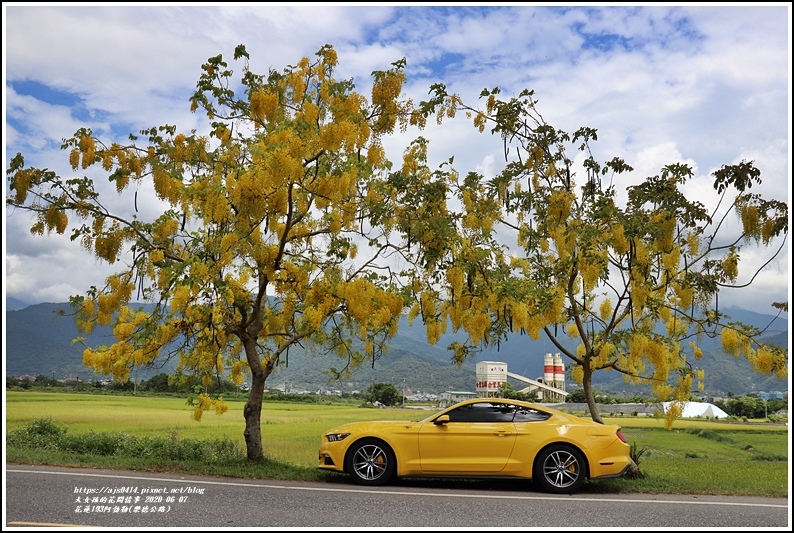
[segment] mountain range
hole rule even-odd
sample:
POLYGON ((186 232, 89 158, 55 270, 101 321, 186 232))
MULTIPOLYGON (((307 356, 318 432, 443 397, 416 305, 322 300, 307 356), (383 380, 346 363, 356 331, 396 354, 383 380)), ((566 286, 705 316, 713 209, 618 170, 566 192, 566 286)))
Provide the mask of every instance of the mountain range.
MULTIPOLYGON (((446 333, 434 346, 427 342, 424 327, 418 321, 411 326, 405 320, 395 337, 390 341, 387 355, 362 365, 343 381, 331 380, 327 371, 331 366, 340 367, 343 363, 331 356, 321 356, 302 349, 292 349, 281 365, 268 379, 268 386, 297 390, 337 389, 342 390, 362 390, 374 382, 391 383, 399 388, 436 394, 445 391, 474 391, 475 363, 481 361, 498 361, 506 363, 510 372, 533 379, 542 378, 545 354, 558 351, 544 335, 537 342, 524 335, 513 335, 497 348, 484 349, 472 359, 459 366, 454 364, 446 347, 452 342, 465 340, 461 333, 446 333)), ((104 378, 82 365, 82 346, 71 342, 78 334, 67 303, 45 303, 29 305, 12 298, 6 298, 4 348, 6 376, 39 375, 56 378, 79 377, 85 381, 104 378)), ((703 338, 700 343, 704 356, 694 364, 706 371, 706 395, 720 396, 729 393, 739 395, 762 391, 788 391, 788 380, 756 374, 742 357, 735 358, 722 350, 719 339, 703 338)), ((766 330, 762 340, 789 348, 788 320, 733 307, 722 311, 733 319, 766 330)), ((650 389, 627 385, 618 373, 601 371, 596 374, 594 385, 603 392, 631 396, 648 394, 650 389)), ((106 327, 97 329, 85 340, 90 346, 112 342, 111 329, 106 327)), ((172 365, 161 368, 139 368, 131 374, 137 379, 146 379, 158 373, 174 371, 172 365)), ((570 383, 566 389, 571 390, 578 386, 570 383)))

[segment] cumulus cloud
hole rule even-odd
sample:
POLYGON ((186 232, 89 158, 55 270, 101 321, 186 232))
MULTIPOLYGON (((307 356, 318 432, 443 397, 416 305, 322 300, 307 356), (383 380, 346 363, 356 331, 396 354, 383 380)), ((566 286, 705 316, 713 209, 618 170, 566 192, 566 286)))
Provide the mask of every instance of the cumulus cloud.
MULTIPOLYGON (((474 104, 481 90, 499 86, 508 97, 524 89, 534 89, 544 119, 569 133, 582 126, 595 127, 600 134, 593 153, 600 161, 622 156, 636 171, 620 178, 622 187, 659 172, 664 164, 686 161, 696 172, 687 194, 706 199, 711 195, 710 174, 722 165, 753 159, 765 179, 758 192, 785 201, 790 197, 789 6, 559 6, 401 6, 141 5, 44 6, 4 4, 5 40, 4 132, 6 165, 16 152, 24 152, 27 162, 69 175, 67 154, 59 149, 61 140, 85 126, 113 140, 159 124, 176 124, 181 131, 206 128, 204 117, 189 111, 189 100, 205 60, 221 53, 235 70, 242 66, 231 59, 235 46, 246 44, 254 71, 281 70, 329 43, 339 51, 338 78, 354 78, 358 89, 367 94, 372 71, 388 69, 394 60, 407 59, 407 94, 417 101, 427 97, 430 83, 441 82, 474 104)), ((30 303, 65 298, 102 282, 113 269, 103 266, 66 236, 31 237, 27 215, 7 211, 3 230, 5 294, 30 303)), ((462 118, 421 132, 430 140, 430 164, 434 167, 454 155, 456 170, 493 175, 504 161, 500 138, 479 134, 462 118)), ((766 302, 788 294, 788 246, 776 261, 764 267, 765 250, 743 249, 747 273, 763 268, 752 289, 727 298, 761 312, 770 312, 766 302)), ((160 207, 154 200, 138 205, 128 196, 109 195, 108 204, 121 212, 150 216, 160 207)), ((406 144, 417 131, 385 140, 390 159, 398 161, 406 144)), ((106 180, 96 180, 104 192, 113 192, 106 180)), ((138 191, 142 197, 153 198, 150 188, 138 191)))

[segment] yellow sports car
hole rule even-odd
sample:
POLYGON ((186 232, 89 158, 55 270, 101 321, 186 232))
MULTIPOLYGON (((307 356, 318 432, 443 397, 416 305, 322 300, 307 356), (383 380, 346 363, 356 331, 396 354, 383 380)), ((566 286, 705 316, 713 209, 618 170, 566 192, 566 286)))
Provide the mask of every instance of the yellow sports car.
POLYGON ((631 466, 630 448, 617 425, 605 425, 529 402, 496 398, 477 398, 463 401, 416 422, 398 421, 375 421, 351 423, 337 427, 323 435, 319 453, 319 469, 348 473, 358 483, 364 485, 383 485, 397 477, 463 477, 472 478, 499 477, 528 478, 543 490, 551 493, 570 494, 580 489, 585 480, 623 476, 631 466))

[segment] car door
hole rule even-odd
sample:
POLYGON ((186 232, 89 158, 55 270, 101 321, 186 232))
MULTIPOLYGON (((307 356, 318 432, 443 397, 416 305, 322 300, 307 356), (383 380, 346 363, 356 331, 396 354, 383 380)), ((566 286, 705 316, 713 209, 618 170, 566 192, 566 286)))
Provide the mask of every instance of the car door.
POLYGON ((512 405, 495 401, 484 401, 464 405, 447 412, 449 420, 442 423, 428 421, 420 430, 418 435, 421 466, 423 472, 452 474, 457 473, 498 473, 504 468, 511 454, 516 438, 516 432, 512 421, 514 410, 512 405))
POLYGON ((513 419, 514 426, 516 433, 516 441, 511 456, 511 463, 519 468, 533 462, 536 455, 542 446, 548 443, 550 438, 554 438, 558 432, 555 424, 551 426, 546 423, 551 417, 550 413, 526 406, 517 406, 513 419))

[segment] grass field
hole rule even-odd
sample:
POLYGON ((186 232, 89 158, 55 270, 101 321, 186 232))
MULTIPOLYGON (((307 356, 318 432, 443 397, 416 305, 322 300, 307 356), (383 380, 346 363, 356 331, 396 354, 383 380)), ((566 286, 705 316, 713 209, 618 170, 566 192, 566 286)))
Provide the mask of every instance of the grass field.
MULTIPOLYGON (((790 441, 788 428, 782 425, 729 423, 703 420, 678 420, 671 431, 665 430, 662 418, 619 417, 605 420, 622 426, 627 441, 644 451, 639 465, 645 476, 640 479, 603 480, 598 482, 599 492, 632 492, 748 495, 786 497, 789 489, 788 460, 790 441)), ((5 402, 6 435, 35 421, 46 418, 66 427, 69 434, 100 433, 128 434, 143 437, 171 436, 196 440, 229 439, 244 454, 242 401, 230 401, 228 411, 221 416, 208 411, 200 422, 192 420, 192 409, 183 398, 132 396, 109 396, 67 393, 9 392, 5 402)), ((326 430, 345 422, 376 419, 417 420, 433 412, 406 408, 366 409, 353 405, 265 402, 262 415, 262 434, 265 453, 270 459, 308 472, 316 470, 317 453, 321 436, 326 430)))
MULTIPOLYGON (((180 438, 199 439, 213 439, 226 437, 244 447, 243 432, 245 427, 242 401, 228 401, 229 411, 219 416, 213 411, 205 412, 200 423, 192 419, 193 408, 187 404, 184 398, 134 396, 107 396, 53 393, 6 392, 6 432, 12 432, 39 418, 49 418, 68 427, 68 432, 74 434, 92 432, 130 433, 139 436, 155 436, 176 432, 180 438)), ((263 447, 268 455, 277 460, 300 466, 315 466, 321 435, 327 430, 343 422, 380 419, 415 420, 421 418, 432 412, 410 409, 363 409, 356 406, 332 404, 306 404, 267 402, 264 406, 261 419, 263 447)))

